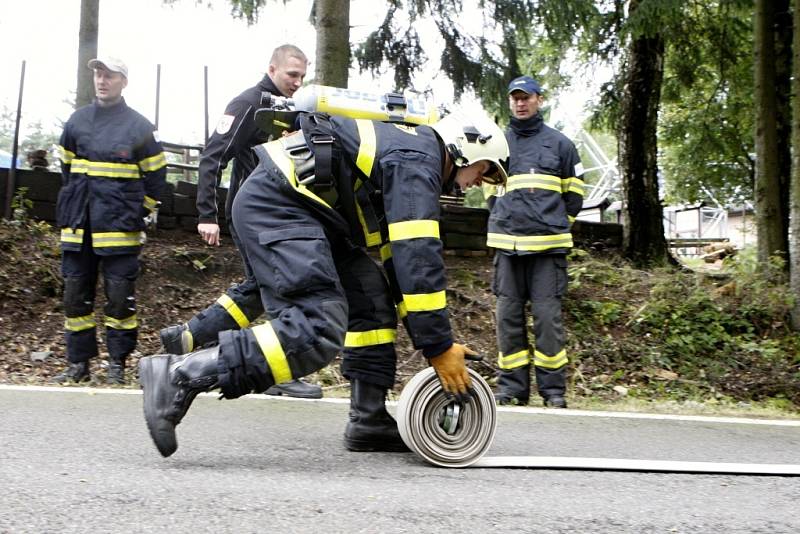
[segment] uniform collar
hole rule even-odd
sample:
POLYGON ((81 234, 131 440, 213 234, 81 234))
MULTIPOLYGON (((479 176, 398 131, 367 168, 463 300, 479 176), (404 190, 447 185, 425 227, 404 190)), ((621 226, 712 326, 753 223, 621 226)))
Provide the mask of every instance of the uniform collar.
POLYGON ((128 107, 123 96, 120 101, 110 106, 103 106, 99 105, 96 98, 93 103, 96 109, 96 112, 112 114, 110 113, 116 113, 128 107))
POLYGON ((528 119, 519 119, 512 117, 510 123, 510 129, 519 135, 526 136, 531 136, 537 134, 541 130, 543 123, 542 113, 538 112, 528 119))
POLYGON ((283 96, 281 92, 277 88, 269 76, 266 73, 258 84, 259 88, 272 94, 278 96, 283 96))

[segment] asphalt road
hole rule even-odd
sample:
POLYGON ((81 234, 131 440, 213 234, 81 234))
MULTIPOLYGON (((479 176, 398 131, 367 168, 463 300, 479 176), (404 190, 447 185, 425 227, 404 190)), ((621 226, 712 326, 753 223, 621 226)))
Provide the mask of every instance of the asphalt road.
MULTIPOLYGON (((348 407, 342 402, 294 401, 259 397, 220 402, 208 395, 198 398, 179 429, 180 448, 172 458, 162 459, 151 442, 143 420, 140 395, 10 388, 0 388, 0 532, 190 532, 393 533, 397 532, 666 533, 800 533, 800 477, 670 474, 528 469, 442 469, 424 464, 412 454, 350 453, 340 444, 348 407)), ((490 455, 585 456, 610 458, 800 464, 800 425, 733 423, 694 418, 684 420, 583 416, 572 411, 500 410, 497 433, 490 455)))

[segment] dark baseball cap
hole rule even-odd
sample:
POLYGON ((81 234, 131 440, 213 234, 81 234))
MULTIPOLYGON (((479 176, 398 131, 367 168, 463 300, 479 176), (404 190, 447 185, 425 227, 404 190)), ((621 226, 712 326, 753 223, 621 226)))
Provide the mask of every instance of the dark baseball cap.
POLYGON ((522 76, 513 80, 508 87, 508 94, 518 90, 530 94, 535 93, 541 95, 542 91, 540 84, 535 80, 528 76, 522 76))

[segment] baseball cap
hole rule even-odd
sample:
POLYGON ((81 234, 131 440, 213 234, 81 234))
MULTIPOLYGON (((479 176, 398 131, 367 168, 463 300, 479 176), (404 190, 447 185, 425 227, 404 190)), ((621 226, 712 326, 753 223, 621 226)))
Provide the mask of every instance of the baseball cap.
POLYGON ((508 94, 510 94, 514 91, 518 90, 530 94, 535 93, 541 95, 542 91, 540 84, 535 80, 528 76, 522 76, 514 79, 508 86, 508 94))
POLYGON ((103 67, 112 72, 116 72, 121 74, 127 78, 128 76, 128 69, 125 63, 120 59, 108 56, 104 56, 90 60, 87 65, 90 69, 94 69, 98 67, 103 67))

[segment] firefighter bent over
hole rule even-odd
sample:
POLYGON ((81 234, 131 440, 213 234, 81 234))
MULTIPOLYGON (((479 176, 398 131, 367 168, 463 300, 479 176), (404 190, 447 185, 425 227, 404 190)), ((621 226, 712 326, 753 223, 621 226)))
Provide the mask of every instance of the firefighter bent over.
POLYGON ((94 70, 95 102, 76 111, 67 122, 60 141, 63 184, 58 196, 57 219, 61 231, 62 271, 64 279, 64 299, 66 351, 69 364, 65 371, 52 379, 59 383, 90 380, 89 361, 98 354, 94 302, 98 274, 102 270, 106 299, 105 311, 106 343, 109 354, 108 383, 123 384, 126 359, 136 347, 138 322, 135 305, 134 288, 139 269, 138 256, 140 252, 146 223, 154 224, 166 173, 166 160, 152 125, 141 115, 126 105, 121 92, 127 84, 127 67, 117 58, 92 59, 88 66, 94 70))
POLYGON ((530 366, 534 365, 538 390, 547 407, 565 408, 567 354, 564 349, 565 337, 562 319, 562 299, 567 287, 566 254, 573 244, 570 225, 581 209, 583 195, 582 168, 576 148, 566 136, 544 124, 539 108, 542 101, 540 85, 530 77, 525 76, 512 80, 508 90, 512 119, 506 134, 510 150, 507 184, 496 197, 489 197, 488 246, 495 248, 493 289, 497 297, 497 337, 500 369, 495 397, 500 404, 527 404, 530 396, 530 366), (526 313, 526 302, 531 302, 535 342, 532 348, 529 343, 526 313))
POLYGON ((386 391, 394 385, 396 361, 394 342, 399 314, 415 346, 431 361, 446 391, 466 402, 470 384, 463 356, 473 352, 453 340, 445 298, 446 280, 438 228, 439 196, 453 181, 463 188, 485 180, 503 184, 506 175, 499 163, 509 152, 501 130, 486 117, 452 114, 432 126, 408 126, 311 114, 302 117, 300 132, 256 148, 260 163, 241 189, 234 203, 233 222, 240 237, 247 270, 258 282, 267 320, 262 325, 220 333, 218 346, 184 355, 161 355, 140 359, 140 379, 144 392, 144 417, 160 454, 170 456, 177 448, 175 430, 198 392, 219 388, 225 398, 234 398, 312 373, 330 363, 343 350, 342 372, 351 382, 351 407, 344 440, 348 450, 407 451, 385 406, 386 391), (366 254, 365 246, 380 246, 385 272, 366 254))

